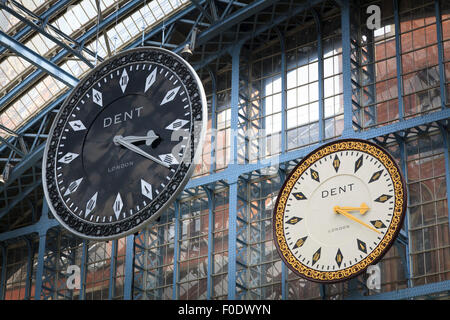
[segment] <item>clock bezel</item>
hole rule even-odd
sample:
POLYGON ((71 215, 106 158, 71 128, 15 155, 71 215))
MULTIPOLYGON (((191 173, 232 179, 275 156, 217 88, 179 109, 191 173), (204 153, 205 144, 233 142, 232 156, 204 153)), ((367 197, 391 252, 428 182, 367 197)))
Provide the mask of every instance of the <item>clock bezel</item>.
MULTIPOLYGON (((365 271, 369 265, 375 264, 382 259, 389 250, 395 241, 402 227, 406 213, 407 203, 407 186, 401 170, 393 157, 382 147, 369 141, 355 138, 346 138, 337 140, 324 144, 310 152, 295 166, 286 178, 277 196, 274 207, 272 220, 273 232, 273 239, 279 255, 286 265, 297 275, 307 280, 324 284, 338 283, 356 277, 365 271), (378 149, 390 162, 397 173, 401 188, 400 190, 394 184, 394 193, 395 197, 393 219, 398 219, 394 229, 390 227, 394 224, 391 222, 389 227, 384 236, 373 250, 363 259, 354 265, 337 271, 321 271, 313 269, 301 263, 292 253, 287 244, 284 234, 284 217, 287 200, 295 184, 302 174, 316 162, 333 152, 340 151, 366 151, 355 147, 360 144, 365 144, 369 147, 378 149), (336 145, 335 150, 323 154, 319 157, 318 155, 324 150, 330 149, 332 145, 336 145), (374 258, 373 256, 375 251, 382 250, 374 258), (352 148, 346 148, 338 146, 352 146, 352 148), (387 240, 387 242, 379 249, 380 245, 387 240), (310 162, 306 167, 305 162, 310 162), (280 203, 284 201, 284 206, 280 203), (385 238, 389 235, 389 239, 385 238)), ((377 157, 373 156, 378 160, 388 169, 384 162, 377 157)))
POLYGON ((45 199, 52 214, 63 227, 79 237, 91 240, 102 241, 117 239, 137 232, 156 219, 168 208, 183 189, 189 180, 201 155, 206 134, 207 118, 207 108, 206 95, 201 80, 191 65, 180 56, 166 49, 155 47, 140 47, 126 50, 103 62, 89 72, 73 89, 62 105, 51 126, 44 151, 42 163, 42 181, 45 199), (159 64, 177 74, 187 91, 191 113, 190 130, 190 147, 183 153, 191 155, 188 159, 184 156, 171 179, 164 189, 156 196, 150 204, 130 217, 115 222, 101 223, 92 222, 79 218, 70 211, 61 197, 56 186, 56 175, 55 171, 57 159, 56 153, 50 152, 59 147, 61 133, 70 115, 81 99, 99 81, 107 74, 125 66, 141 62, 159 64))

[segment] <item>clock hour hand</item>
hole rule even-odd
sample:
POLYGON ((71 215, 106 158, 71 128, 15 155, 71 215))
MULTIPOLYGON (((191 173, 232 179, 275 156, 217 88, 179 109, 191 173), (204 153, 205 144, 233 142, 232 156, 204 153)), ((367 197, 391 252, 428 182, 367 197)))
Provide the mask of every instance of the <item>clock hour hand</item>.
POLYGON ((122 137, 122 140, 129 143, 132 143, 140 141, 145 141, 146 145, 149 146, 157 139, 159 138, 159 136, 155 134, 153 130, 149 130, 146 136, 130 136, 122 137))
POLYGON ((350 219, 378 233, 382 233, 376 229, 365 223, 359 219, 358 219, 347 212, 343 210, 339 209, 339 207, 337 206, 335 207, 334 208, 334 212, 337 213, 341 214, 350 219))
POLYGON ((117 145, 121 145, 136 153, 137 153, 157 163, 167 168, 171 168, 170 167, 169 165, 147 153, 138 147, 127 141, 123 137, 119 135, 120 136, 116 136, 113 138, 113 142, 117 145))

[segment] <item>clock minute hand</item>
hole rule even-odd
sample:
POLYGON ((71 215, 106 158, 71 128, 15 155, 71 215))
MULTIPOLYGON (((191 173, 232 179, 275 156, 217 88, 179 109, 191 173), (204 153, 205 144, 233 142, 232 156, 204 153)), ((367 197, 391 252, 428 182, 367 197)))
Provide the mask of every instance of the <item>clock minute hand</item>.
POLYGON ((169 165, 147 153, 138 147, 128 142, 121 136, 116 136, 112 139, 115 144, 119 144, 127 148, 132 151, 141 155, 161 165, 167 168, 171 168, 170 167, 169 165))
POLYGON ((155 134, 153 130, 149 130, 146 136, 130 136, 122 137, 122 140, 129 143, 132 143, 145 140, 146 145, 151 145, 155 140, 159 138, 159 136, 155 134))
POLYGON ((382 233, 381 232, 367 224, 353 216, 347 212, 343 210, 339 209, 339 208, 337 205, 335 208, 334 206, 334 211, 337 213, 341 214, 350 219, 361 224, 362 225, 378 233, 382 233))

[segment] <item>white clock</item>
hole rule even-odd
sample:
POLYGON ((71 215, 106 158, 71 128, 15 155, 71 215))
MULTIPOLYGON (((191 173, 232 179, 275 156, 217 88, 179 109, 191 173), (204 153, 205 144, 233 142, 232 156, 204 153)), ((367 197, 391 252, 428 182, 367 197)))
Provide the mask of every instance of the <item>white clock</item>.
POLYGON ((274 238, 280 255, 289 267, 297 274, 309 280, 325 283, 331 283, 346 280, 363 272, 369 265, 377 262, 387 251, 392 244, 401 228, 406 208, 406 186, 400 170, 391 156, 381 147, 367 141, 354 139, 346 139, 323 145, 308 155, 292 170, 279 193, 274 210, 273 222, 274 230, 274 238))

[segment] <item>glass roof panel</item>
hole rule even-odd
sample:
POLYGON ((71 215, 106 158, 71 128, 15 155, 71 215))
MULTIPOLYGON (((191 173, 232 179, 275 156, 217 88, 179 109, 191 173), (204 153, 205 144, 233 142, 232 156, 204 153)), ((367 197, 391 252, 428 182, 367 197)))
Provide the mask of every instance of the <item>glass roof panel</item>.
MULTIPOLYGON (((181 1, 177 0, 155 0, 147 2, 142 8, 137 8, 135 12, 110 27, 106 32, 112 52, 121 50, 128 41, 139 38, 142 33, 143 23, 146 30, 162 19, 189 1, 185 0, 181 1)), ((43 78, 37 83, 9 105, 5 112, 0 115, 0 122, 10 129, 15 130, 19 127, 29 118, 58 96, 68 89, 65 84, 48 75, 43 78)), ((95 0, 83 0, 78 4, 70 7, 64 15, 51 23, 63 32, 69 35, 93 19, 97 19, 97 11, 95 5, 95 0)), ((21 58, 11 56, 4 60, 0 65, 0 86, 4 87, 11 80, 18 77, 20 73, 31 65, 21 58)), ((41 35, 37 35, 25 44, 40 54, 44 56, 56 45, 41 35)), ((61 68, 78 78, 82 77, 90 68, 83 62, 72 59, 60 64, 61 68)), ((95 52, 101 57, 107 57, 106 46, 104 37, 101 33, 97 38, 87 43, 86 47, 95 52)), ((111 0, 101 0, 101 8, 110 7, 117 4, 111 0)))

